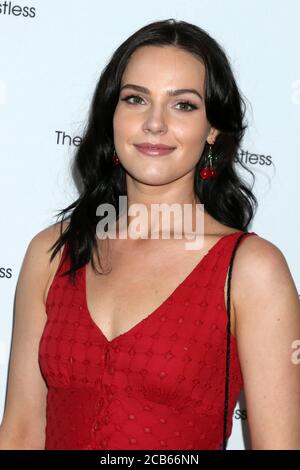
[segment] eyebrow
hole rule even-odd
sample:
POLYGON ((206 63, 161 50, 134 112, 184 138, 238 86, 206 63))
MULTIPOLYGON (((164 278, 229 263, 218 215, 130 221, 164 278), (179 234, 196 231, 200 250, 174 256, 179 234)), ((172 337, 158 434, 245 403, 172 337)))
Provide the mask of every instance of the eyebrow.
MULTIPOLYGON (((167 94, 170 96, 176 96, 185 93, 191 93, 196 94, 203 102, 203 98, 201 95, 196 89, 192 88, 191 89, 187 88, 181 88, 183 89, 171 90, 167 90, 167 94)), ((150 94, 150 90, 147 88, 139 85, 131 84, 126 84, 121 87, 120 92, 124 89, 130 88, 144 93, 146 94, 150 94)))

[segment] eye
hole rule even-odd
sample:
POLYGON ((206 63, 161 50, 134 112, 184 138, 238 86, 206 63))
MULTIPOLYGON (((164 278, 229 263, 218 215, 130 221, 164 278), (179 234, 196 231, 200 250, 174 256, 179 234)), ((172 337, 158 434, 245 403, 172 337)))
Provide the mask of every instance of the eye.
POLYGON ((132 98, 137 98, 138 100, 142 100, 142 98, 136 95, 130 95, 126 97, 121 99, 121 101, 124 101, 129 103, 130 104, 136 104, 128 101, 132 98))
POLYGON ((190 107, 190 109, 186 109, 186 108, 182 110, 188 111, 191 111, 195 109, 198 109, 197 106, 196 106, 188 101, 182 101, 176 104, 179 105, 186 105, 190 107))

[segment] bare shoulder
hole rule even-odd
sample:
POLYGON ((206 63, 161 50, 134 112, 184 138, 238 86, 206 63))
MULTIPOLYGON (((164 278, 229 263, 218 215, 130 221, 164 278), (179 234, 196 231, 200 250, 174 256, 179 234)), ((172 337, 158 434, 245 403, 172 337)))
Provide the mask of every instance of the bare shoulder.
MULTIPOLYGON (((55 223, 38 232, 31 240, 26 251, 26 262, 28 263, 32 260, 30 264, 31 274, 40 280, 43 298, 44 298, 44 293, 49 281, 55 272, 58 266, 62 253, 62 247, 53 259, 52 261, 50 260, 52 252, 51 248, 60 235, 61 225, 60 223, 55 223), (37 258, 40 262, 36 262, 37 258)), ((63 232, 67 227, 69 222, 64 222, 62 225, 63 232)))
POLYGON ((273 321, 272 315, 276 313, 275 303, 285 302, 290 311, 297 309, 298 296, 296 287, 286 259, 280 248, 270 241, 257 235, 253 235, 244 238, 238 247, 233 264, 232 275, 232 299, 237 322, 247 322, 248 315, 254 321, 259 321, 262 325, 262 312, 265 320, 269 315, 269 321, 273 321))
MULTIPOLYGON (((60 234, 61 227, 61 223, 59 222, 54 224, 53 224, 43 229, 35 235, 32 239, 32 241, 34 241, 38 243, 40 242, 41 243, 49 241, 53 241, 53 242, 57 239, 60 234)), ((65 221, 62 225, 62 231, 63 231, 67 228, 69 223, 65 221)))
MULTIPOLYGON (((50 259, 52 250, 50 250, 52 246, 59 237, 60 235, 61 225, 60 223, 56 223, 49 226, 37 233, 31 240, 29 244, 29 248, 33 251, 38 251, 38 254, 48 261, 50 267, 50 259)), ((62 226, 62 232, 68 227, 68 222, 64 222, 62 226)), ((56 259, 60 257, 62 249, 59 251, 60 255, 59 256, 58 252, 54 259, 56 259)))
POLYGON ((280 248, 270 241, 258 235, 253 235, 244 238, 237 249, 234 262, 234 270, 238 273, 236 282, 237 284, 239 278, 243 282, 251 280, 254 278, 259 281, 263 281, 264 277, 269 274, 275 274, 274 269, 277 273, 288 268, 286 259, 280 248))

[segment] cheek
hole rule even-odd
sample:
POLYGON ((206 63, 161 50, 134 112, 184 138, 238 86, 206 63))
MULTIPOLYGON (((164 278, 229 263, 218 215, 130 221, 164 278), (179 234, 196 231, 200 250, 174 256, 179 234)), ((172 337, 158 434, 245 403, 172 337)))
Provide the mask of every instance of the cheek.
POLYGON ((122 107, 119 108, 117 107, 114 114, 113 123, 114 132, 116 137, 123 137, 132 135, 135 127, 138 127, 140 121, 137 115, 133 113, 129 113, 125 111, 122 107))
POLYGON ((198 147, 202 147, 205 142, 208 131, 208 127, 207 127, 206 123, 199 122, 199 119, 194 121, 187 122, 177 127, 176 136, 179 142, 181 142, 183 146, 187 149, 198 147))
POLYGON ((118 107, 116 107, 113 118, 113 125, 114 131, 119 131, 122 127, 122 123, 124 122, 122 118, 121 113, 118 107))
POLYGON ((169 121, 169 129, 174 131, 178 139, 184 143, 189 143, 194 144, 206 138, 206 136, 209 130, 209 124, 206 118, 204 110, 197 110, 199 111, 182 112, 172 116, 169 121))

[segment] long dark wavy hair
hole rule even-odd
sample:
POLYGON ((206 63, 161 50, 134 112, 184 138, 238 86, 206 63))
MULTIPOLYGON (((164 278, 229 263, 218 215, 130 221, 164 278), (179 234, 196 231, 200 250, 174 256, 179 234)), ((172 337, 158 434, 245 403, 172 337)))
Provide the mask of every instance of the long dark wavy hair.
POLYGON ((51 261, 67 241, 70 267, 65 273, 73 281, 77 270, 91 260, 93 269, 100 274, 95 267, 92 254, 94 246, 101 267, 96 236, 96 225, 102 218, 96 215, 96 210, 99 205, 105 203, 111 204, 115 207, 117 220, 119 216, 119 196, 127 196, 125 169, 121 165, 115 166, 112 158, 114 151, 113 128, 113 116, 119 97, 121 78, 133 52, 140 47, 149 45, 161 47, 174 46, 190 53, 201 61, 205 67, 205 103, 207 119, 212 126, 220 131, 215 141, 214 152, 218 157, 217 162, 218 177, 204 181, 198 176, 209 150, 209 145, 206 143, 195 169, 194 188, 196 195, 211 216, 226 226, 246 231, 253 217, 257 207, 257 200, 251 189, 236 172, 235 163, 239 164, 251 173, 254 181, 254 174, 238 158, 238 150, 246 128, 245 117, 246 106, 237 85, 227 57, 221 46, 206 32, 196 25, 183 21, 168 19, 146 25, 133 34, 118 47, 102 71, 94 92, 81 143, 76 150, 72 164, 72 169, 79 181, 79 196, 77 200, 57 214, 57 218, 61 220, 60 236, 52 246, 51 261), (63 222, 68 221, 67 228, 63 231, 63 222))

